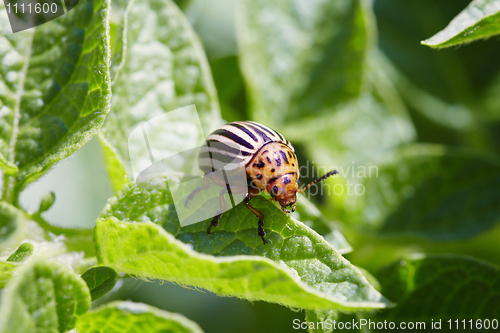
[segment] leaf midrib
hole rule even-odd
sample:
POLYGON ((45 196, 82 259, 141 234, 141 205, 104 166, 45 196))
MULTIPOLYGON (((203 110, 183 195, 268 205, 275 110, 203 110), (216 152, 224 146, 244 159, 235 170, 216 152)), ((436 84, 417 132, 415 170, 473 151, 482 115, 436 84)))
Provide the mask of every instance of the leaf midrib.
MULTIPOLYGON (((69 128, 68 127, 68 132, 61 137, 57 144, 52 147, 43 155, 29 163, 23 166, 20 170, 21 171, 29 170, 33 166, 38 164, 46 158, 53 150, 57 149, 58 145, 66 138, 71 134, 74 127, 78 125, 78 121, 74 121, 76 122, 69 128)), ((48 105, 45 106, 41 112, 24 124, 20 126, 23 128, 32 125, 32 123, 46 113, 46 112, 55 102, 60 95, 63 94, 64 89, 69 85, 67 84, 63 86, 62 85, 61 89, 48 105)), ((94 29, 85 32, 85 39, 82 46, 86 43, 88 36, 93 35, 94 30, 101 28, 98 24, 94 29)), ((75 69, 82 61, 83 49, 76 64, 75 69)), ((71 81, 75 74, 75 71, 73 71, 68 82, 72 82, 71 81)), ((102 5, 99 7, 102 8, 107 2, 107 0, 104 0, 102 5)), ((93 11, 93 15, 95 15, 97 11, 93 11)), ((81 113, 78 119, 82 118, 81 113)))
MULTIPOLYGON (((34 38, 34 31, 32 28, 29 33, 29 39, 25 54, 25 63, 24 63, 20 73, 20 77, 15 96, 15 102, 13 110, 13 118, 11 138, 9 143, 8 160, 11 163, 15 165, 16 152, 15 147, 17 142, 19 131, 19 122, 21 114, 21 103, 25 88, 25 83, 29 67, 30 66, 31 54, 34 38)), ((11 197, 14 191, 14 186, 15 176, 9 176, 6 181, 4 192, 2 198, 8 201, 13 199, 11 197)))

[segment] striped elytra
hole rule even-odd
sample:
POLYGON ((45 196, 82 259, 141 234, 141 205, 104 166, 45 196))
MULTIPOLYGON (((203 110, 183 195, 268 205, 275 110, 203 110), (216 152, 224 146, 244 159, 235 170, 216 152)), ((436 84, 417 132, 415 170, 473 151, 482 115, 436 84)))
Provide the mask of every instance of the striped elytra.
MULTIPOLYGON (((256 209, 250 206, 248 202, 262 191, 266 191, 271 195, 272 199, 278 201, 284 212, 289 213, 288 206, 293 212, 295 209, 297 192, 302 192, 316 181, 299 190, 299 166, 294 149, 290 142, 279 133, 264 125, 250 121, 239 121, 229 123, 219 128, 208 136, 206 145, 201 148, 199 156, 199 165, 205 175, 223 167, 227 171, 245 169, 247 177, 247 187, 244 203, 259 219, 258 226, 258 233, 265 245, 268 241, 264 238, 266 234, 263 228, 264 215, 256 209)), ((207 231, 209 234, 212 227, 216 227, 221 214, 218 214, 212 221, 207 231)), ((336 173, 336 171, 327 174, 318 181, 336 173)), ((225 187, 223 181, 221 186, 225 187)))

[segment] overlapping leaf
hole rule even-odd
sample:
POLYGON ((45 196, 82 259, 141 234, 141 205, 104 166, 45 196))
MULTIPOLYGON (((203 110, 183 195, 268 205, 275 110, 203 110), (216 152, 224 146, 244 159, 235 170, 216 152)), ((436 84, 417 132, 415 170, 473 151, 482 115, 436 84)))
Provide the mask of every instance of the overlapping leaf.
POLYGON ((15 277, 10 279, 2 296, 0 307, 0 332, 4 333, 21 332, 39 333, 44 332, 66 332, 74 327, 77 317, 90 309, 90 294, 85 282, 75 273, 65 266, 47 261, 37 260, 31 262, 17 273, 15 277))
MULTIPOLYGON (((128 174, 132 175, 129 161, 128 136, 139 123, 150 120, 157 116, 191 104, 195 105, 206 136, 221 122, 217 96, 206 58, 200 42, 183 14, 171 0, 153 0, 155 1, 133 0, 128 2, 116 1, 113 8, 117 32, 114 37, 113 49, 115 50, 112 63, 113 87, 112 109, 102 131, 108 146, 113 147, 114 153, 106 146, 103 150, 107 161, 122 162, 128 174)), ((123 182, 123 176, 113 172, 109 174, 113 184, 123 182)), ((176 125, 177 131, 186 131, 185 123, 180 120, 176 125)), ((135 159, 146 159, 146 164, 150 163, 149 155, 143 156, 131 156, 135 159)), ((171 134, 169 145, 182 144, 182 138, 174 142, 171 134)))
POLYGON ((20 238, 24 230, 25 221, 26 219, 24 214, 22 211, 7 203, 0 200, 0 249, 7 247, 20 238))
POLYGON ((3 198, 16 203, 18 192, 29 182, 37 178, 58 161, 68 156, 90 139, 100 127, 109 108, 110 91, 109 68, 108 2, 100 0, 82 0, 76 7, 65 15, 42 26, 13 34, 8 32, 9 28, 6 14, 1 15, 0 30, 4 32, 0 38, 0 58, 2 63, 0 74, 0 159, 6 174, 17 174, 5 179, 3 198))
POLYGON ((245 0, 238 16, 238 38, 240 46, 242 70, 248 85, 252 104, 253 119, 268 125, 280 124, 285 120, 316 115, 320 112, 358 95, 362 82, 365 56, 368 46, 372 41, 367 31, 371 25, 365 2, 356 0, 336 1, 321 0, 307 1, 277 1, 245 0))

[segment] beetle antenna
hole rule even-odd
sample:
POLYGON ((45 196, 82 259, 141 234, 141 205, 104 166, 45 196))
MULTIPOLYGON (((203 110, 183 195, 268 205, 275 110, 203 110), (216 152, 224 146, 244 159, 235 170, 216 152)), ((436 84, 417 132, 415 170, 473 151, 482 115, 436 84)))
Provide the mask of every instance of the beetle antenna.
POLYGON ((336 170, 332 170, 316 180, 310 183, 304 187, 298 190, 297 192, 300 193, 304 192, 306 189, 315 184, 319 182, 324 180, 329 177, 339 173, 340 172, 336 170))

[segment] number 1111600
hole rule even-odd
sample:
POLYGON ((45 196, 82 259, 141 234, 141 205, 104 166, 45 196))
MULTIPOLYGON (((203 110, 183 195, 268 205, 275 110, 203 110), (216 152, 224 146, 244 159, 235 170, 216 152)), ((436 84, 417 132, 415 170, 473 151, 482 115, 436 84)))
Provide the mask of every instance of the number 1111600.
POLYGON ((450 330, 451 329, 472 329, 470 330, 476 329, 480 330, 483 329, 487 330, 489 329, 493 329, 495 330, 499 328, 499 321, 496 319, 491 320, 489 319, 483 319, 485 320, 478 319, 464 320, 466 319, 461 320, 455 319, 457 320, 448 320, 450 330))
POLYGON ((9 2, 6 7, 8 13, 22 13, 20 14, 31 13, 57 13, 58 9, 58 5, 55 3, 50 4, 46 3, 40 4, 42 3, 36 3, 33 7, 31 3, 29 3, 25 6, 25 4, 23 3, 19 5, 16 3, 12 5, 9 2))

